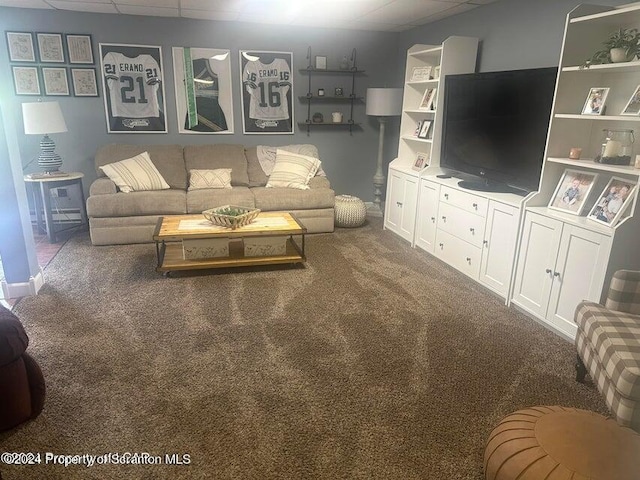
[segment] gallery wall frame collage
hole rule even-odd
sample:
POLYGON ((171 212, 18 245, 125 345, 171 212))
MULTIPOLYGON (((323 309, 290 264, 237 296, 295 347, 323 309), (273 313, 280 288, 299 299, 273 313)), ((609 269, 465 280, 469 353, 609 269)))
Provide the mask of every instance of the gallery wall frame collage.
POLYGON ((15 94, 23 96, 51 96, 98 97, 97 81, 91 34, 39 32, 7 31, 5 33, 15 94))

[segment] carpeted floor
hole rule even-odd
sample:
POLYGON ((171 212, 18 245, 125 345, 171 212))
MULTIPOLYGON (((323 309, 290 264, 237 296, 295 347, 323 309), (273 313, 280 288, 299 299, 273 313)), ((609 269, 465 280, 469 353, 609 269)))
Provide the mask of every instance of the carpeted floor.
POLYGON ((162 277, 154 271, 155 253, 153 245, 92 247, 86 233, 72 238, 45 270, 47 282, 39 295, 21 300, 15 309, 31 338, 29 350, 44 370, 48 389, 45 410, 39 418, 0 436, 0 451, 28 452, 73 455, 136 452, 189 455, 190 465, 0 466, 3 479, 379 479, 481 479, 485 438, 501 417, 524 406, 563 405, 606 413, 606 407, 594 387, 574 382, 574 346, 517 312, 461 274, 381 228, 381 221, 375 220, 363 228, 307 237, 307 268, 271 269, 162 277))

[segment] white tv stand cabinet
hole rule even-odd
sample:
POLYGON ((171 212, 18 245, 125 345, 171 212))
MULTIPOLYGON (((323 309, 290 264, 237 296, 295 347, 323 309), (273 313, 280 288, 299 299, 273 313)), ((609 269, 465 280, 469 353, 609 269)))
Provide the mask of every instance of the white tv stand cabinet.
POLYGON ((458 186, 459 178, 437 178, 444 172, 439 169, 426 169, 420 177, 418 203, 415 228, 415 246, 428 252, 492 290, 506 300, 509 294, 522 207, 525 197, 514 194, 468 190, 458 186))

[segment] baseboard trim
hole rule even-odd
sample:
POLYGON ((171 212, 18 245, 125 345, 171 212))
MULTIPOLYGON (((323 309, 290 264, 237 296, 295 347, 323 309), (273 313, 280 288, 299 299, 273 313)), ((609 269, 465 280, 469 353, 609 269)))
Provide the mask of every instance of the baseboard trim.
POLYGON ((28 282, 7 283, 4 278, 1 283, 3 294, 5 299, 16 299, 21 297, 37 295, 38 292, 45 283, 44 274, 41 266, 39 272, 34 276, 30 277, 28 282))
POLYGON ((371 202, 365 202, 365 205, 367 209, 367 215, 373 217, 383 217, 383 213, 380 207, 378 207, 375 203, 371 202))

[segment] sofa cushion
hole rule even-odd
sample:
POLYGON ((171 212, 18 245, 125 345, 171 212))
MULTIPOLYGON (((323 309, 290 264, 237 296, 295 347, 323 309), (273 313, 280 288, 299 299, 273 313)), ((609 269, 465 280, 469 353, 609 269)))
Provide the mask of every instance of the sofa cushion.
POLYGON ((87 200, 87 214, 91 217, 121 217, 143 215, 159 215, 182 214, 186 213, 186 191, 182 190, 172 189, 168 190, 137 192, 132 192, 127 194, 119 193, 90 196, 87 200))
POLYGON ((247 161, 247 167, 249 183, 249 187, 264 186, 267 184, 268 177, 263 170, 258 159, 257 152, 257 147, 253 146, 245 149, 245 154, 247 161))
POLYGON ((191 214, 200 213, 205 210, 225 205, 233 205, 249 207, 255 207, 252 191, 247 187, 234 187, 231 189, 204 189, 192 190, 187 193, 187 213, 191 214))
POLYGON ((244 152, 244 146, 240 145, 214 144, 209 145, 192 145, 184 147, 184 157, 187 171, 194 169, 208 169, 231 168, 231 184, 234 186, 249 186, 249 180, 247 170, 247 161, 244 152))
MULTIPOLYGON (((315 158, 319 158, 318 150, 315 145, 309 144, 294 144, 280 147, 262 146, 247 147, 245 151, 248 167, 249 187, 260 186, 265 186, 268 180, 268 175, 263 168, 258 157, 258 148, 268 160, 272 167, 267 171, 270 174, 275 163, 276 156, 276 152, 278 148, 289 152, 309 156, 315 158)), ((315 176, 326 176, 320 164, 315 176)))
POLYGON ((231 189, 231 169, 227 168, 228 169, 200 170, 190 170, 189 175, 189 186, 188 190, 205 189, 210 188, 227 189, 231 189))
POLYGON ((173 188, 187 190, 187 169, 186 171, 182 150, 182 146, 176 145, 132 145, 111 144, 100 147, 96 154, 95 161, 95 166, 99 177, 104 177, 105 175, 99 167, 111 163, 130 158, 146 151, 148 152, 151 160, 170 187, 173 188))
POLYGON ((284 150, 278 149, 275 164, 266 186, 268 188, 276 187, 293 188, 303 190, 309 189, 308 182, 316 173, 320 164, 320 160, 309 156, 291 153, 284 150))
POLYGON ((99 167, 118 187, 122 192, 127 193, 135 191, 144 191, 169 189, 170 187, 151 161, 147 151, 133 157, 99 167))
POLYGON ((333 208, 335 195, 334 191, 328 188, 312 188, 308 190, 303 190, 287 188, 277 188, 255 187, 251 189, 255 199, 255 206, 263 211, 272 211, 281 210, 285 211, 314 209, 325 208, 333 208))

